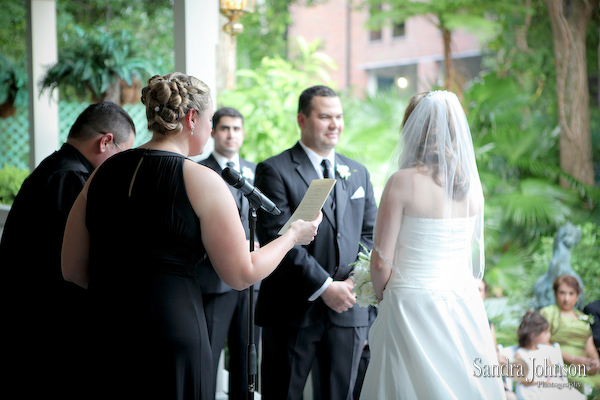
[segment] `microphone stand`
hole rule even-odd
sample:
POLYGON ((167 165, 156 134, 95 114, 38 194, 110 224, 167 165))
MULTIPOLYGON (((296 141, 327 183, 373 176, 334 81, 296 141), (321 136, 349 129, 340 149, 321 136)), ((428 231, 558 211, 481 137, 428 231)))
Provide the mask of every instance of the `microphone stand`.
MULTIPOLYGON (((275 215, 281 214, 281 211, 265 196, 257 189, 250 184, 236 171, 226 167, 220 174, 228 184, 241 191, 243 195, 247 198, 249 205, 248 217, 250 238, 249 240, 250 252, 254 251, 255 236, 257 216, 257 208, 261 208, 265 211, 275 215)), ((248 385, 247 400, 254 400, 254 393, 256 389, 257 365, 257 353, 254 341, 254 284, 248 288, 249 305, 248 316, 248 337, 247 360, 247 373, 248 385)))
MULTIPOLYGON (((254 326, 254 285, 250 285, 248 289, 248 295, 249 299, 248 306, 248 335, 247 358, 247 380, 248 384, 247 389, 247 400, 254 400, 254 393, 256 389, 257 367, 257 353, 254 338, 255 331, 254 326)), ((249 208, 248 217, 250 237, 249 240, 250 252, 254 251, 255 235, 257 216, 257 210, 252 201, 249 201, 249 208)))

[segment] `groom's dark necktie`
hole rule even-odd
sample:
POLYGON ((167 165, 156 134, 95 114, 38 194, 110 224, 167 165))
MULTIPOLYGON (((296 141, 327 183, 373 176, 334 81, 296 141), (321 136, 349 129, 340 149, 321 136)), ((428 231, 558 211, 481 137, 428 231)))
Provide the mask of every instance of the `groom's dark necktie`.
POLYGON ((323 169, 323 176, 325 179, 329 179, 330 177, 330 161, 327 159, 323 159, 321 163, 321 165, 323 169))
MULTIPOLYGON (((321 165, 323 169, 323 175, 324 179, 334 179, 330 172, 330 168, 331 164, 329 160, 327 159, 323 159, 321 163, 321 165)), ((335 187, 330 193, 329 198, 332 200, 331 207, 333 210, 335 207, 335 196, 334 198, 335 191, 335 187)))

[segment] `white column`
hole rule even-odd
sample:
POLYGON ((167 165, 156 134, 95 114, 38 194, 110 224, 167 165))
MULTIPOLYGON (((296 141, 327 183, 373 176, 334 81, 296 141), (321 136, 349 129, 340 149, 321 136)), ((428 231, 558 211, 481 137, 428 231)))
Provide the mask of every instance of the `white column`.
MULTIPOLYGON (((216 62, 217 47, 219 36, 219 0, 174 0, 173 8, 174 16, 175 71, 191 75, 201 80, 211 88, 213 104, 216 110, 217 105, 216 62)), ((192 158, 196 160, 206 158, 214 148, 212 137, 208 142, 202 155, 192 158)))
POLYGON ((50 95, 48 90, 39 95, 38 84, 44 74, 44 67, 57 62, 56 9, 55 0, 27 0, 27 35, 28 69, 29 129, 30 144, 29 155, 29 165, 32 170, 46 157, 58 148, 59 133, 58 120, 58 91, 50 95))
POLYGON ((174 24, 175 70, 197 77, 208 85, 213 93, 213 100, 216 100, 216 54, 219 35, 219 0, 174 0, 174 24))

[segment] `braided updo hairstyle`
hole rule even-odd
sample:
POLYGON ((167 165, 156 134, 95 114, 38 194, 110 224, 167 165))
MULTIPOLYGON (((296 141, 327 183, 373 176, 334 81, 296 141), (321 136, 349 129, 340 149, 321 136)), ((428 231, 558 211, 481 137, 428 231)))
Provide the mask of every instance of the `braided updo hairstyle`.
POLYGON ((156 75, 149 79, 147 86, 142 89, 141 101, 146 107, 146 114, 148 122, 148 129, 153 132, 165 135, 173 134, 178 135, 182 130, 183 126, 182 121, 191 109, 197 110, 200 116, 204 115, 211 102, 209 87, 197 78, 178 72, 174 72, 163 76, 156 75))

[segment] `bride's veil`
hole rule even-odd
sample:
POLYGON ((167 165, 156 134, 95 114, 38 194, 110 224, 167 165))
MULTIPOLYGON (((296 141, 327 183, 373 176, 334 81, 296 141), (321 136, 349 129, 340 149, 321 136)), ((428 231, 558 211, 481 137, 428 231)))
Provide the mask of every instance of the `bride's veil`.
POLYGON ((446 91, 435 91, 415 95, 410 99, 401 131, 401 137, 393 154, 386 179, 400 169, 416 168, 421 172, 430 176, 444 190, 443 211, 443 218, 465 218, 474 219, 475 225, 473 235, 471 265, 473 276, 479 279, 483 277, 485 262, 483 236, 483 197, 482 188, 477 168, 470 130, 464 111, 456 95, 446 91))

